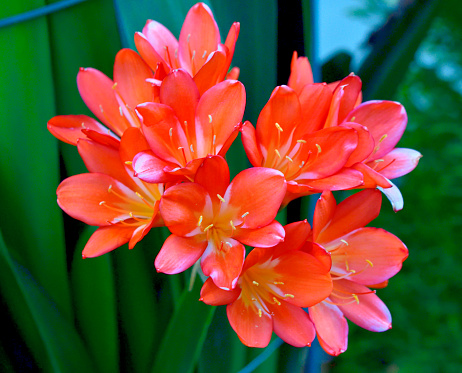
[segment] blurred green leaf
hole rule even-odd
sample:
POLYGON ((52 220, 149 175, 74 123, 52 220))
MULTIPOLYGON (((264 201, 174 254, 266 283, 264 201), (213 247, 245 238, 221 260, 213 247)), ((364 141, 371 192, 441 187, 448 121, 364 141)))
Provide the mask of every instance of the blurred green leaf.
POLYGON ((399 85, 402 81, 417 49, 426 35, 431 23, 438 11, 441 3, 435 0, 417 0, 408 3, 406 7, 399 8, 388 20, 384 26, 373 34, 369 41, 372 46, 372 50, 361 66, 358 74, 363 82, 363 94, 365 100, 380 98, 389 100, 393 98, 399 85))
POLYGON ((0 233, 0 286, 3 296, 14 312, 12 314, 21 330, 39 365, 46 371, 79 372, 95 372, 93 364, 83 343, 73 324, 69 322, 66 316, 61 313, 49 295, 38 283, 28 270, 13 259, 4 243, 2 235, 0 233), (37 332, 43 344, 43 346, 38 345, 37 332))
POLYGON ((182 295, 178 307, 175 311, 171 319, 166 332, 163 337, 161 345, 157 352, 155 362, 151 372, 180 372, 185 373, 193 371, 203 346, 204 341, 216 307, 209 306, 199 301, 199 295, 202 284, 197 278, 191 291, 185 290, 182 295))
POLYGON ((83 260, 81 253, 86 243, 95 229, 88 226, 81 235, 77 244, 73 262, 71 276, 76 322, 82 335, 86 345, 94 360, 99 372, 118 372, 119 359, 118 348, 118 326, 114 278, 111 259, 111 255, 104 255, 100 257, 83 260))
MULTIPOLYGON (((42 18, 0 29, 0 44, 7 47, 8 53, 0 54, 0 98, 0 111, 2 115, 3 124, 0 128, 0 147, 4 155, 0 161, 0 173, 2 177, 0 188, 2 210, 8 213, 1 214, 0 223, 8 246, 23 259, 22 264, 26 266, 40 285, 44 287, 55 303, 59 310, 68 320, 72 320, 67 272, 61 212, 56 203, 55 191, 58 184, 59 172, 57 142, 46 130, 46 123, 55 113, 52 70, 50 56, 48 27, 45 18, 42 18)), ((31 1, 9 2, 0 7, 0 17, 10 16, 45 5, 43 1, 31 1)))

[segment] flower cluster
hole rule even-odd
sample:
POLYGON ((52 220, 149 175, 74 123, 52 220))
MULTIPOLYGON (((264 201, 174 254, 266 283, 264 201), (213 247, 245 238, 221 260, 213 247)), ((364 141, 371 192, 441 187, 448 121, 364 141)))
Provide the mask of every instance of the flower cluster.
POLYGON ((238 81, 239 69, 230 67, 240 27, 239 23, 233 23, 224 44, 210 8, 199 2, 187 14, 178 40, 160 23, 148 20, 142 32, 134 36, 139 54, 129 49, 120 50, 115 59, 113 80, 97 70, 84 67, 77 75, 78 88, 84 102, 101 122, 84 115, 55 116, 48 123, 48 130, 59 139, 76 146, 89 172, 64 179, 57 189, 58 205, 72 217, 98 227, 83 250, 83 257, 100 256, 128 242, 130 250, 154 227, 165 226, 171 231, 155 260, 155 268, 161 273, 176 274, 193 267, 207 277, 199 299, 212 306, 226 305, 230 324, 246 346, 263 347, 269 343, 273 331, 286 342, 296 346, 309 346, 316 336, 328 354, 336 355, 346 350, 348 330, 347 319, 370 331, 383 331, 391 327, 391 314, 372 289, 385 288, 388 280, 398 272, 407 256, 407 248, 396 236, 380 228, 364 227, 380 213, 382 192, 389 198, 396 212, 404 206, 399 189, 390 181, 415 169, 421 155, 416 150, 395 148, 405 129, 408 116, 400 103, 387 101, 362 101, 360 78, 352 74, 335 84, 313 83, 309 60, 294 53, 288 85, 276 87, 260 114, 255 127, 243 118, 246 101, 244 85, 238 81), (321 192, 314 212, 312 228, 305 219, 283 226, 275 219, 278 211, 294 199, 321 192), (252 168, 244 170, 231 180, 225 155, 239 133, 252 168), (363 189, 337 204, 331 191, 363 189))

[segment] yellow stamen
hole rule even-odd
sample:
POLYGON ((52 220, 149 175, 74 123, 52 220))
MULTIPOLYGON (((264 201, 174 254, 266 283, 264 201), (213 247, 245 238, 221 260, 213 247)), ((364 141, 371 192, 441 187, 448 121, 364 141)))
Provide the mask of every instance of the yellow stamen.
POLYGON ((278 285, 284 285, 284 282, 280 282, 276 281, 274 282, 273 283, 273 284, 278 285))
POLYGON ((370 260, 366 259, 366 261, 372 268, 373 266, 373 264, 370 260))
POLYGON ((321 153, 322 150, 320 145, 319 144, 315 144, 317 148, 319 154, 320 153, 321 153))
POLYGON ((294 298, 294 295, 290 294, 284 294, 284 297, 293 298, 294 298))
POLYGON ((259 283, 256 281, 252 281, 253 284, 257 286, 259 286, 259 283))
POLYGON ((296 141, 298 142, 296 143, 306 143, 306 140, 300 139, 296 141))
POLYGON ((202 56, 202 58, 206 58, 205 57, 207 53, 207 52, 205 49, 204 52, 202 56))
POLYGON ((222 202, 223 202, 224 204, 225 200, 221 195, 217 194, 218 199, 222 202))
POLYGON ((202 214, 199 218, 197 225, 199 228, 201 226, 203 218, 202 214))
POLYGON ((283 130, 281 126, 276 122, 275 125, 277 129, 281 132, 283 132, 283 130))
POLYGON ((260 309, 258 309, 258 316, 261 317, 262 317, 262 310, 260 309))
POLYGON ((345 244, 345 245, 349 246, 348 242, 345 240, 343 239, 339 240, 345 244))
POLYGON ((116 89, 117 85, 117 82, 115 82, 112 87, 112 89, 116 89))
POLYGON ((234 225, 232 220, 230 220, 230 225, 233 231, 236 229, 234 225))
POLYGON ((209 114, 208 116, 209 120, 209 123, 212 123, 212 115, 209 114))
POLYGON ((121 106, 119 106, 119 115, 122 116, 123 116, 123 110, 121 106))
POLYGON ((191 143, 190 148, 191 152, 194 153, 193 146, 191 143))
POLYGON ((248 214, 249 216, 249 212, 244 213, 241 217, 241 218, 245 218, 248 214))
POLYGON ((279 300, 275 297, 273 297, 273 301, 279 306, 281 305, 281 301, 280 303, 279 300))
POLYGON ((352 295, 355 300, 358 305, 359 303, 359 297, 357 295, 353 293, 352 295))
POLYGON ((281 156, 278 150, 276 149, 274 149, 275 152, 280 159, 281 157, 281 156))
POLYGON ((124 163, 127 165, 132 165, 132 161, 125 161, 124 163))
POLYGON ((288 157, 290 156, 285 156, 285 158, 291 162, 293 162, 292 158, 288 157))
POLYGON ((205 232, 214 226, 215 225, 211 224, 205 228, 204 231, 205 232))

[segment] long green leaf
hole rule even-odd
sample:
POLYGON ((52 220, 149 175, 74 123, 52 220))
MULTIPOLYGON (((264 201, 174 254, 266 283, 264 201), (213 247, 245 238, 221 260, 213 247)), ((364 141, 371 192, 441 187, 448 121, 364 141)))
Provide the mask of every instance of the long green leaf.
MULTIPOLYGON (((0 29, 0 44, 7 47, 8 53, 0 53, 0 98, 0 110, 3 124, 0 128, 0 144, 3 154, 0 160, 0 173, 2 180, 0 187, 2 212, 0 219, 0 226, 5 235, 5 240, 10 248, 23 258, 25 265, 40 285, 44 287, 56 304, 59 310, 71 321, 72 315, 70 301, 61 213, 56 203, 55 191, 58 184, 59 172, 57 142, 46 130, 46 121, 55 114, 53 83, 51 69, 48 31, 45 17, 0 29)), ((0 9, 0 18, 20 13, 44 5, 43 0, 7 2, 0 9)))
POLYGON ((185 290, 180 299, 179 305, 170 322, 159 349, 156 355, 156 359, 153 368, 150 372, 180 372, 185 373, 193 371, 201 351, 210 324, 216 307, 209 306, 199 301, 199 294, 201 283, 197 278, 192 291, 185 290))
POLYGON ((425 36, 432 21, 437 13, 442 2, 434 0, 421 0, 414 2, 403 11, 393 18, 393 22, 389 22, 380 30, 375 34, 374 39, 373 49, 362 65, 359 70, 359 75, 363 82, 363 92, 365 100, 374 98, 387 99, 393 99, 395 93, 399 85, 403 79, 418 47, 425 36))
POLYGON ((27 269, 14 260, 4 243, 2 235, 0 233, 0 289, 7 303, 15 308, 17 312, 13 313, 13 317, 23 333, 26 342, 32 341, 30 346, 34 356, 41 365, 44 371, 65 372, 95 372, 93 364, 83 343, 73 324, 69 322, 66 316, 61 313, 50 296, 37 282, 27 269), (44 346, 37 345, 37 338, 30 339, 37 333, 42 341, 44 346))
POLYGON ((93 232, 94 227, 87 227, 80 237, 73 260, 71 276, 76 322, 82 335, 86 345, 94 360, 99 372, 118 372, 119 359, 118 348, 118 326, 115 287, 111 256, 109 255, 83 260, 81 254, 86 243, 93 232))

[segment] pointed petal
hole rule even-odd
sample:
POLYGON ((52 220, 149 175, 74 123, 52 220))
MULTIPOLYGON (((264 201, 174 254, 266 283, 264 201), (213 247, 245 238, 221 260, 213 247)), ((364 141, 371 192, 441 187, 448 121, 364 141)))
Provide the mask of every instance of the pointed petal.
POLYGON ((316 193, 320 193, 327 190, 334 191, 341 190, 345 190, 355 188, 362 187, 364 183, 364 177, 362 173, 354 169, 344 168, 330 176, 324 178, 313 180, 298 180, 299 183, 302 183, 311 188, 311 194, 316 193))
POLYGON ((273 250, 273 258, 276 258, 281 255, 292 250, 298 250, 304 243, 307 239, 311 231, 310 225, 305 218, 305 220, 289 224, 283 227, 285 232, 284 241, 279 243, 273 250))
POLYGON ((270 310, 274 313, 273 320, 274 332, 287 343, 296 347, 301 347, 310 346, 315 337, 315 329, 307 313, 300 308, 301 307, 294 306, 286 302, 281 302, 281 306, 272 306, 270 310))
POLYGON ((360 228, 342 237, 349 245, 342 245, 342 254, 337 255, 335 251, 332 254, 332 271, 339 274, 347 274, 353 270, 356 272, 352 277, 354 281, 365 285, 372 284, 377 284, 387 280, 400 271, 403 261, 408 257, 408 251, 403 242, 394 235, 382 229, 369 227, 364 228, 360 228), (348 258, 348 269, 344 259, 348 258))
POLYGON ((126 105, 133 109, 140 103, 154 101, 154 93, 153 86, 145 80, 153 77, 151 70, 141 57, 134 51, 129 49, 122 49, 116 55, 114 67, 114 80, 117 84, 116 89, 122 97, 126 105))
POLYGON ((200 300, 209 305, 216 306, 229 304, 235 301, 239 296, 241 292, 241 288, 237 287, 231 290, 223 290, 216 286, 211 278, 208 278, 205 282, 201 290, 200 300))
POLYGON ((257 143, 256 138, 256 133, 255 129, 249 121, 245 121, 240 130, 241 132, 241 139, 247 156, 249 160, 252 165, 257 167, 262 165, 263 160, 263 156, 257 143))
POLYGON ((212 13, 209 7, 203 3, 198 3, 189 10, 182 27, 179 39, 179 59, 182 67, 186 68, 190 72, 193 77, 205 62, 209 54, 217 49, 218 45, 221 41, 219 30, 212 13), (194 59, 192 57, 194 53, 194 59))
POLYGON ((194 237, 190 238, 180 237, 171 234, 165 241, 160 251, 155 260, 155 267, 158 272, 169 274, 176 274, 184 271, 190 267, 200 258, 204 251, 206 246, 206 241, 197 241, 194 237))
POLYGON ((121 137, 123 133, 130 125, 126 118, 120 115, 119 104, 114 93, 113 85, 113 81, 100 71, 92 68, 80 69, 77 78, 77 83, 79 92, 83 100, 90 110, 109 128, 121 137))
POLYGON ((327 117, 332 99, 332 93, 325 83, 318 84, 314 84, 306 85, 300 93, 299 96, 300 103, 302 110, 302 119, 299 132, 301 137, 304 133, 305 134, 314 132, 323 128, 325 122, 327 117))
POLYGON ((145 224, 140 225, 134 232, 129 242, 129 249, 132 250, 137 243, 143 239, 153 226, 164 226, 163 221, 159 213, 159 201, 156 201, 153 211, 153 215, 150 221, 145 224))
POLYGON ((309 308, 309 315, 314 324, 315 324, 317 337, 323 349, 330 355, 336 356, 346 351, 348 342, 348 324, 342 313, 338 307, 322 301, 321 303, 309 308))
POLYGON ((385 189, 379 186, 378 189, 382 191, 383 195, 384 193, 391 203, 394 211, 396 212, 402 210, 404 205, 403 197, 398 187, 389 180, 387 181, 393 186, 385 189))
MULTIPOLYGON (((362 188, 374 188, 379 187, 386 188, 390 188, 392 184, 390 182, 387 178, 382 175, 374 170, 374 169, 363 163, 355 163, 351 168, 356 170, 362 173, 364 182, 362 188)), ((370 163, 373 164, 373 162, 370 163)))
POLYGON ((206 191, 201 185, 194 183, 185 183, 172 186, 166 190, 161 200, 160 209, 161 213, 166 225, 174 235, 184 236, 193 231, 198 227, 199 216, 203 215, 206 205, 211 205, 211 201, 206 191))
POLYGON ((133 227, 129 227, 118 225, 104 226, 96 230, 90 238, 85 247, 82 253, 82 258, 90 258, 99 256, 111 251, 123 245, 129 241, 132 236, 134 229, 133 227))
POLYGON ((267 225, 273 221, 280 206, 286 191, 286 184, 282 173, 276 170, 260 167, 255 167, 241 172, 235 177, 228 188, 224 198, 230 205, 238 210, 237 216, 238 220, 233 223, 237 226, 243 222, 242 228, 257 228, 267 225), (267 199, 270 194, 272 199, 267 199))
POLYGON ((134 192, 121 183, 107 175, 95 173, 75 175, 66 179, 59 185, 57 190, 58 204, 65 212, 74 218, 80 220, 89 225, 102 226, 108 225, 116 222, 120 219, 129 218, 129 211, 131 211, 131 201, 138 201, 139 199, 134 192), (108 192, 110 186, 115 193, 108 192), (124 200, 118 196, 125 196, 124 200))
MULTIPOLYGON (((341 237, 359 228, 363 227, 378 216, 380 211, 382 198, 380 192, 374 189, 367 189, 353 195, 344 200, 337 206, 329 224, 326 228, 318 233, 316 240, 319 243, 325 243, 341 237)), ((330 208, 333 206, 331 201, 330 208)))
POLYGON ((229 80, 238 80, 240 73, 240 69, 237 67, 233 67, 226 76, 226 79, 229 80))
MULTIPOLYGON (((392 179, 400 177, 412 171, 417 165, 422 154, 417 151, 412 149, 400 148, 395 148, 390 152, 383 157, 382 156, 383 162, 379 162, 379 166, 374 169, 378 172, 387 178, 392 179)), ((367 163, 371 167, 377 163, 377 160, 367 163)))
POLYGON ((297 92, 299 95, 303 89, 306 85, 310 85, 314 83, 312 71, 311 66, 307 57, 298 57, 296 50, 293 54, 291 64, 291 73, 288 82, 288 86, 297 92))
POLYGON ((77 145, 77 140, 80 138, 84 138, 87 136, 82 131, 82 129, 89 129, 103 133, 107 133, 107 128, 102 125, 97 121, 92 118, 85 115, 60 115, 52 118, 48 121, 47 126, 48 130, 58 139, 72 145, 77 145))
POLYGON ((359 303, 354 302, 347 304, 344 299, 337 298, 335 295, 331 295, 331 300, 336 303, 341 304, 338 307, 348 319, 363 328, 372 331, 379 332, 387 330, 391 328, 391 316, 389 311, 385 304, 381 301, 377 295, 364 286, 347 280, 338 280, 335 284, 337 288, 343 292, 352 293, 357 295, 359 303))
POLYGON ((203 186, 210 196, 213 203, 219 206, 221 204, 218 196, 223 197, 230 182, 230 175, 227 162, 221 156, 207 156, 204 160, 200 167, 198 168, 195 179, 195 182, 203 186))
POLYGON ((231 326, 238 336, 242 343, 249 347, 258 347, 262 348, 267 346, 270 341, 272 333, 273 325, 271 317, 266 312, 262 312, 261 318, 256 311, 242 301, 240 296, 236 301, 227 307, 227 315, 231 326))
POLYGON ((120 142, 120 149, 119 149, 121 161, 125 164, 126 161, 132 162, 135 156, 139 153, 143 151, 149 150, 149 146, 145 138, 142 134, 139 128, 132 127, 126 130, 123 135, 120 142))
POLYGON ((332 219, 334 215, 336 206, 337 206, 336 201, 331 191, 324 191, 316 203, 315 209, 313 217, 313 240, 314 242, 318 241, 319 234, 322 232, 327 225, 332 219))
POLYGON ((365 127, 356 123, 350 122, 346 122, 341 125, 342 126, 355 129, 358 136, 358 142, 357 146, 353 152, 350 156, 348 161, 344 167, 349 167, 355 164, 355 163, 362 162, 368 158, 373 151, 375 146, 374 140, 368 129, 365 127))
POLYGON ((360 105, 349 114, 347 120, 358 123, 368 128, 375 141, 375 146, 379 149, 369 158, 372 160, 381 158, 393 149, 400 139, 407 125, 407 115, 405 109, 400 103, 389 101, 368 101, 360 105))
POLYGON ((139 53, 143 59, 155 73, 156 78, 162 79, 169 73, 171 68, 169 65, 154 48, 150 41, 148 40, 146 36, 139 32, 136 32, 134 38, 135 44, 137 49, 139 53))
POLYGON ((170 30, 163 25, 158 22, 152 20, 148 20, 145 25, 142 31, 146 38, 154 49, 164 61, 165 61, 174 69, 179 67, 178 58, 178 41, 170 31, 170 30))
POLYGON ((314 242, 307 241, 300 249, 300 251, 305 252, 311 255, 317 259, 322 265, 325 271, 330 271, 332 266, 332 261, 331 254, 322 246, 314 242))
POLYGON ((198 88, 201 95, 206 91, 215 85, 223 80, 222 77, 227 72, 226 63, 227 62, 226 53, 222 51, 216 51, 212 53, 207 61, 194 76, 194 81, 197 85, 198 88))
POLYGON ((261 228, 253 229, 237 228, 232 237, 246 245, 254 247, 272 247, 278 244, 284 240, 285 231, 281 224, 276 221, 274 221, 268 225, 261 228))
MULTIPOLYGON (((234 22, 231 27, 229 31, 225 42, 225 46, 228 48, 228 52, 226 55, 226 65, 222 75, 219 79, 219 81, 221 81, 225 79, 226 74, 228 71, 231 64, 235 49, 235 45, 237 41, 239 35, 240 29, 240 23, 238 22, 234 22)), ((227 78, 237 80, 237 76, 234 78, 227 78)))
MULTIPOLYGON (((191 77, 185 70, 179 69, 174 71, 165 77, 161 85, 160 96, 161 103, 170 106, 181 124, 187 121, 188 130, 190 131, 189 136, 190 142, 194 137, 194 128, 196 107, 199 101, 200 96, 199 91, 194 81, 191 77)), ((195 140, 193 143, 195 146, 195 140)))
POLYGON ((169 162, 166 162, 155 155, 150 151, 143 151, 137 154, 133 159, 132 167, 135 173, 134 174, 135 176, 144 181, 150 183, 165 183, 174 181, 178 179, 176 176, 172 176, 164 171, 165 167, 170 166, 175 167, 176 165, 169 162))
POLYGON ((235 126, 241 122, 244 113, 246 98, 244 85, 237 81, 227 80, 216 85, 211 88, 202 95, 196 110, 196 130, 197 152, 196 157, 204 157, 209 154, 217 154, 223 145, 234 130, 235 126))
POLYGON ((217 247, 210 240, 201 260, 201 267, 204 275, 211 277, 216 286, 224 290, 230 290, 235 288, 237 281, 242 269, 245 257, 245 249, 243 245, 236 241, 227 237, 226 242, 222 242, 222 248, 217 247), (232 246, 227 245, 228 242, 232 246))

